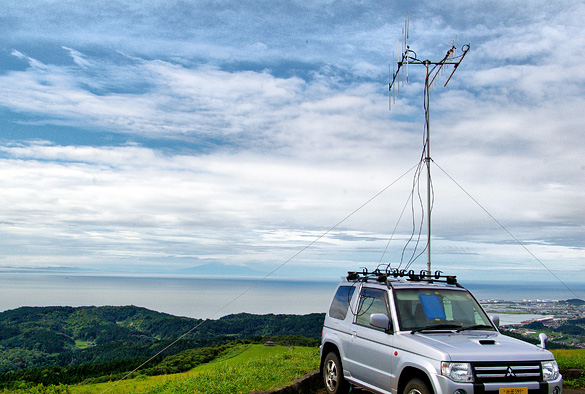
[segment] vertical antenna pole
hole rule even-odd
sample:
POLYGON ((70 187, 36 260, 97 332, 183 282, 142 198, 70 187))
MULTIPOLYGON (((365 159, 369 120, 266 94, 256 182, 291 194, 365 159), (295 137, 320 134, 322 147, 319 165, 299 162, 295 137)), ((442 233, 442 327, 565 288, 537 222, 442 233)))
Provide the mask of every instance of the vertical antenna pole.
MULTIPOLYGON (((393 64, 391 67, 389 64, 389 96, 388 100, 389 100, 388 104, 389 106, 389 110, 391 110, 392 106, 392 88, 391 84, 392 72, 393 64)), ((393 61, 394 63, 394 60, 393 61)))
POLYGON ((426 142, 426 155, 425 160, 427 168, 427 271, 428 279, 431 280, 431 205, 431 172, 430 165, 431 167, 430 144, 430 109, 429 107, 430 103, 429 80, 429 69, 430 61, 426 60, 422 63, 426 66, 425 91, 425 95, 424 99, 425 103, 426 142))
MULTIPOLYGON (((396 83, 395 95, 399 94, 399 87, 401 82, 404 86, 404 75, 406 72, 406 83, 408 83, 409 73, 409 64, 424 65, 426 69, 425 85, 424 90, 425 128, 424 142, 425 144, 423 155, 427 170, 427 242, 426 246, 427 252, 427 280, 432 280, 431 255, 431 220, 432 198, 431 164, 430 141, 430 88, 438 74, 447 65, 453 65, 453 70, 444 86, 446 86, 462 60, 470 49, 470 44, 464 45, 460 56, 454 56, 455 48, 454 43, 443 59, 437 62, 432 62, 429 60, 423 60, 418 59, 416 53, 410 50, 409 42, 409 26, 410 12, 402 30, 402 43, 397 43, 398 53, 402 53, 401 57, 398 62, 396 71, 394 72, 389 85, 391 91, 396 83), (400 44, 402 44, 402 51, 400 51, 400 44), (396 80, 400 77, 400 83, 396 80)), ((416 184, 418 185, 419 178, 420 172, 417 172, 416 184)), ((409 260, 408 267, 413 262, 409 260)), ((424 208, 421 207, 423 211, 422 215, 424 216, 424 208)), ((415 259, 421 256, 418 254, 415 259)))

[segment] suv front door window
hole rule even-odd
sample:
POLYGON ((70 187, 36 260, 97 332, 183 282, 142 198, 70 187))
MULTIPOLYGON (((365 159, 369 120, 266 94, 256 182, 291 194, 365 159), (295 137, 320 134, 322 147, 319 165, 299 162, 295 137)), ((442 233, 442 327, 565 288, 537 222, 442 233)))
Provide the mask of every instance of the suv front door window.
POLYGON ((360 294, 358 309, 355 319, 355 323, 367 327, 374 329, 381 329, 371 325, 370 321, 370 317, 372 314, 379 313, 389 316, 388 311, 387 292, 379 289, 375 289, 364 287, 360 294))
POLYGON ((364 382, 374 383, 377 387, 389 390, 391 382, 394 378, 393 371, 393 336, 390 331, 370 325, 370 315, 375 314, 383 314, 389 317, 388 292, 384 290, 363 286, 360 292, 359 297, 354 313, 354 322, 352 326, 352 339, 346 355, 348 364, 350 363, 353 377, 364 382))

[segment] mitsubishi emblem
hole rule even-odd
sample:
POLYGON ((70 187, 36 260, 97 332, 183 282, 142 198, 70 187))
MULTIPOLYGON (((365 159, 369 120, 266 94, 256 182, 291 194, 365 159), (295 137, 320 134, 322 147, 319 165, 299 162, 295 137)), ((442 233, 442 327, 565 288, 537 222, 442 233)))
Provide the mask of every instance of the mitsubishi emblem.
POLYGON ((506 373, 506 377, 516 377, 516 376, 511 366, 509 366, 506 373))

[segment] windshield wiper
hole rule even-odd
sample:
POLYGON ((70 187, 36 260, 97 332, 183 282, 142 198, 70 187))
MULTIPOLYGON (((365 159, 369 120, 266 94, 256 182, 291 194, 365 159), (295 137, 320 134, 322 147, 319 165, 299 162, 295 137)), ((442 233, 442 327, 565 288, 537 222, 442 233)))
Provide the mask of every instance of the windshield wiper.
POLYGON ((430 325, 412 330, 411 333, 412 334, 419 332, 430 330, 437 330, 452 329, 450 330, 457 329, 461 329, 462 327, 461 325, 455 324, 437 324, 435 325, 430 325))
POLYGON ((492 326, 481 324, 477 325, 474 325, 458 329, 457 332, 459 332, 467 330, 478 330, 485 329, 494 330, 492 326))

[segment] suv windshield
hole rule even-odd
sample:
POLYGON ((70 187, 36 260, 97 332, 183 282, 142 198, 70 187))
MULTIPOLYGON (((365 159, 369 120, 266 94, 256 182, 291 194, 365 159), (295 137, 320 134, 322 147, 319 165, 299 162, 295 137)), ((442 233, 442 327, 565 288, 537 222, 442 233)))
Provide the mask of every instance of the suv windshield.
POLYGON ((394 293, 399 322, 401 330, 411 330, 415 331, 448 329, 453 330, 466 330, 481 329, 494 330, 490 320, 476 301, 466 290, 437 289, 422 289, 396 289, 394 293))

